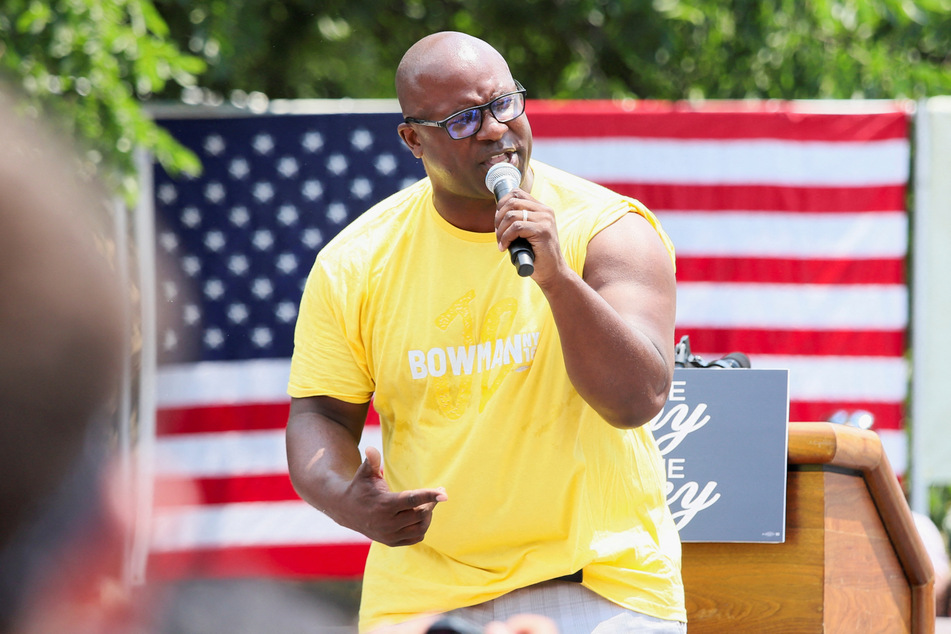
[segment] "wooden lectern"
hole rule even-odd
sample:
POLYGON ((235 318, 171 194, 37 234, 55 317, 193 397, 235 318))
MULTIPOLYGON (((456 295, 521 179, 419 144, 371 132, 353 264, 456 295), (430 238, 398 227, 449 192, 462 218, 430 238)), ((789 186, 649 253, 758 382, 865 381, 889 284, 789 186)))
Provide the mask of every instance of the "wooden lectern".
POLYGON ((840 633, 907 632, 933 634, 935 626, 934 571, 898 482, 875 433, 832 423, 789 423, 786 540, 783 544, 733 543, 683 543, 683 573, 690 634, 748 632, 786 634, 810 632, 840 633))

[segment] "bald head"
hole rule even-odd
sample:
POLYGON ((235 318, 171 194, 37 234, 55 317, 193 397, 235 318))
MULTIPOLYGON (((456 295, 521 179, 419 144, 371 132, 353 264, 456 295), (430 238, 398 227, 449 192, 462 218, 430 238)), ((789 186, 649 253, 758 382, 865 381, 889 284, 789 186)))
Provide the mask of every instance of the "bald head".
POLYGON ((423 96, 434 87, 452 81, 468 81, 491 71, 502 72, 511 76, 507 63, 500 53, 485 41, 460 32, 446 31, 426 36, 414 44, 403 56, 396 73, 396 85, 397 95, 404 115, 418 116, 418 107, 423 96))
POLYGON ((433 200, 438 212, 452 224, 469 231, 487 232, 494 230, 495 199, 484 185, 490 159, 503 155, 525 174, 523 189, 530 192, 532 177, 530 167, 532 136, 528 118, 523 112, 515 117, 499 121, 491 104, 504 95, 521 91, 502 55, 487 42, 460 32, 440 32, 422 38, 406 52, 396 72, 396 86, 404 121, 396 127, 406 147, 422 162, 433 189, 433 200), (467 111, 465 118, 481 115, 482 120, 461 138, 451 136, 447 125, 436 123, 467 111))

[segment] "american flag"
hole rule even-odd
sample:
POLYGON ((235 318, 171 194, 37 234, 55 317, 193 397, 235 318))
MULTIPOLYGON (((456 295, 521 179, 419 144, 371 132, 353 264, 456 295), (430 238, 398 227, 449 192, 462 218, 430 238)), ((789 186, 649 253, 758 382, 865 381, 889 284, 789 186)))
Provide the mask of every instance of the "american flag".
MULTIPOLYGON (((820 110, 812 104, 774 103, 549 102, 529 101, 528 112, 535 137, 534 157, 640 199, 658 215, 678 249, 678 337, 688 334, 694 351, 709 361, 732 351, 747 352, 756 368, 790 369, 790 420, 826 420, 842 411, 871 411, 893 466, 904 471, 903 403, 907 387, 905 344, 908 317, 905 263, 908 241, 905 195, 909 176, 908 115, 898 103, 820 110)), ((155 167, 156 247, 160 263, 157 290, 161 316, 158 337, 156 489, 149 571, 157 575, 359 577, 369 543, 300 501, 288 480, 283 431, 289 409, 285 392, 297 304, 315 253, 343 226, 375 202, 424 175, 421 165, 403 146, 395 131, 400 115, 388 112, 163 120, 162 124, 200 156, 206 169, 199 179, 175 179, 155 167)), ((371 417, 362 443, 380 447, 379 423, 371 417)))

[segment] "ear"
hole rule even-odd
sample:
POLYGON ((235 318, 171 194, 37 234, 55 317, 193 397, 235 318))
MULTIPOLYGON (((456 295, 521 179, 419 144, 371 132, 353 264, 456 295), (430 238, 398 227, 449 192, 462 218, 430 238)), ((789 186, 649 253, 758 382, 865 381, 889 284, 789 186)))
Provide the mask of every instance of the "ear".
POLYGON ((415 128, 405 122, 398 125, 398 132, 405 145, 410 149, 414 156, 418 159, 422 158, 423 152, 421 140, 415 128))

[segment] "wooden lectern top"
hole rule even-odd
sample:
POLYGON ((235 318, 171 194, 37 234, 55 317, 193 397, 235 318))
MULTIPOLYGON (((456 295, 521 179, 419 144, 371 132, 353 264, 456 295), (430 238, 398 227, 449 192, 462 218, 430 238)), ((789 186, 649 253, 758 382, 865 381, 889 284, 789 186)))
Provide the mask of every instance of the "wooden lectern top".
POLYGON ((906 500, 877 435, 873 432, 833 423, 790 423, 789 428, 788 462, 796 465, 821 464, 861 471, 887 531, 892 540, 903 569, 912 585, 934 584, 934 570, 930 558, 918 532, 906 500))
POLYGON ((789 423, 788 450, 786 541, 780 544, 746 543, 683 543, 683 574, 686 593, 689 631, 695 633, 748 632, 786 634, 797 632, 899 632, 933 634, 935 625, 934 572, 895 474, 875 432, 829 423, 789 423))

